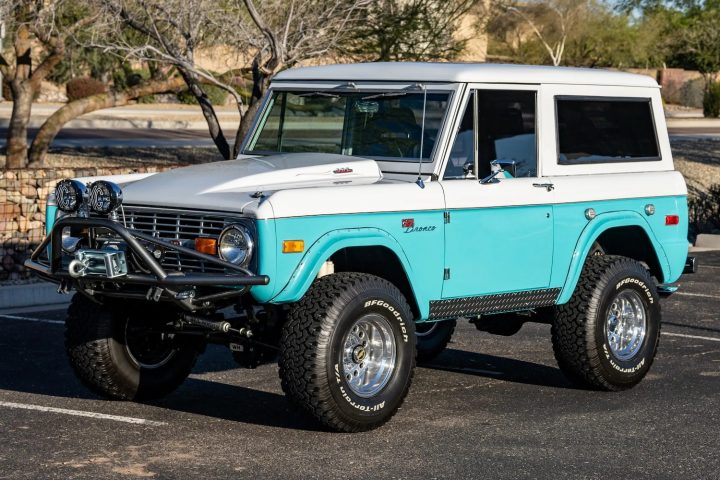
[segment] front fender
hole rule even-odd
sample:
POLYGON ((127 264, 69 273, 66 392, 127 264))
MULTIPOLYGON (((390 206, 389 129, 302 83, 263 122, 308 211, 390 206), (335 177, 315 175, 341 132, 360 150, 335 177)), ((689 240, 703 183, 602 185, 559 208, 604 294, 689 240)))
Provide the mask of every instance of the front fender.
MULTIPOLYGON (((368 227, 364 228, 351 228, 334 230, 324 234, 309 248, 283 288, 270 301, 274 303, 288 303, 295 302, 301 299, 317 276, 320 269, 325 261, 336 252, 344 248, 353 247, 382 246, 394 252, 401 263, 408 278, 413 279, 413 270, 408 258, 400 244, 394 237, 384 230, 376 228, 368 227)), ((414 293, 422 314, 426 314, 428 301, 420 302, 416 291, 414 293)))
POLYGON ((557 303, 563 304, 570 300, 579 279, 585 261, 593 244, 601 234, 611 228, 620 227, 636 226, 643 229, 650 241, 655 251, 664 278, 670 278, 670 265, 665 251, 645 218, 635 211, 617 211, 600 214, 587 224, 583 230, 576 244, 563 288, 557 303))

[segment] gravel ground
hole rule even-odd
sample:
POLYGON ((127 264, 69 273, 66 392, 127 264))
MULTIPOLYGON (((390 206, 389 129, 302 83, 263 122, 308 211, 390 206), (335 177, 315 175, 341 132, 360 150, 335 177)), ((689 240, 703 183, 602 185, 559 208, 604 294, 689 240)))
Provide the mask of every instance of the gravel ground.
POLYGON ((690 193, 695 194, 707 190, 710 185, 720 183, 720 138, 695 138, 693 139, 670 139, 676 167, 684 176, 687 182, 690 193))

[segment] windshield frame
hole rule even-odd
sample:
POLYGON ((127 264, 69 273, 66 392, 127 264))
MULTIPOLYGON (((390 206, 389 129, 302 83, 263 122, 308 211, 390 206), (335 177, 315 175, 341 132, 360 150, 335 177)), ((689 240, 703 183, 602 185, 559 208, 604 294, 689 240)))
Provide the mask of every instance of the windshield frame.
POLYGON ((389 92, 396 93, 418 94, 424 91, 417 85, 425 85, 428 94, 448 94, 447 104, 437 131, 437 135, 429 157, 421 159, 416 158, 408 159, 385 157, 352 156, 359 159, 367 158, 375 160, 380 164, 383 171, 395 170, 393 173, 417 173, 417 166, 421 161, 423 165, 423 174, 434 174, 437 160, 444 150, 447 142, 447 127, 452 121, 453 113, 457 106, 458 91, 460 84, 454 83, 436 82, 414 83, 406 82, 364 82, 357 85, 351 82, 306 82, 287 81, 273 83, 263 97, 262 103, 255 116, 250 130, 243 140, 239 155, 248 156, 268 156, 284 153, 280 152, 249 151, 249 147, 256 140, 273 104, 272 99, 275 94, 283 91, 308 93, 321 92, 342 94, 349 93, 372 95, 389 92), (429 172, 427 166, 433 168, 429 172))

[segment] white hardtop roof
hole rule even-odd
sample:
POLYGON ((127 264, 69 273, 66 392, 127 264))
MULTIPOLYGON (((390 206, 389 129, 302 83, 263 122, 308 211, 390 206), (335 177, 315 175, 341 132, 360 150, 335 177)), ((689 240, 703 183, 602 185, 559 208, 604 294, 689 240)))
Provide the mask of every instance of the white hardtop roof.
POLYGON ((365 81, 473 83, 566 84, 602 85, 644 87, 658 87, 656 81, 649 76, 601 69, 521 65, 511 64, 460 63, 384 62, 344 64, 296 68, 283 71, 276 75, 274 81, 365 81))

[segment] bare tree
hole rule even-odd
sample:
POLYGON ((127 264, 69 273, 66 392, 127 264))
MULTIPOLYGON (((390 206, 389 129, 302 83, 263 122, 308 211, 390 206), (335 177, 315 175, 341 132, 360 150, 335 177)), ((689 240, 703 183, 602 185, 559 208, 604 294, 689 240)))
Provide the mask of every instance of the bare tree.
POLYGON ((165 79, 151 79, 123 89, 114 89, 107 92, 71 101, 57 110, 45 120, 34 137, 29 152, 29 162, 31 166, 42 164, 52 142, 61 129, 70 121, 82 115, 101 109, 124 106, 132 103, 142 97, 160 93, 177 93, 186 88, 184 80, 179 75, 165 79))
POLYGON ((354 32, 362 22, 371 0, 264 0, 260 3, 253 0, 236 0, 238 4, 244 5, 251 21, 247 22, 242 16, 238 17, 239 23, 235 25, 235 31, 239 34, 236 38, 236 44, 241 45, 248 44, 254 53, 252 61, 253 88, 248 110, 242 118, 236 137, 235 150, 239 149, 243 137, 247 134, 253 117, 259 106, 259 102, 266 90, 272 77, 280 70, 294 66, 301 62, 317 59, 339 51, 341 46, 354 32))
POLYGON ((26 166, 28 158, 27 137, 27 130, 30 119, 33 99, 39 92, 41 83, 64 57, 66 40, 78 30, 93 22, 93 17, 89 15, 76 21, 70 25, 63 23, 68 21, 65 9, 70 2, 62 0, 33 1, 29 0, 5 0, 3 4, 5 19, 12 38, 12 50, 7 59, 0 51, 0 71, 5 78, 13 101, 13 107, 7 135, 7 168, 20 168, 26 166), (32 47, 38 47, 41 52, 40 58, 36 60, 32 47))
MULTIPOLYGON (((497 20, 502 21, 504 16, 514 17, 520 20, 519 25, 523 25, 540 43, 550 58, 554 66, 560 65, 563 59, 566 43, 571 30, 587 8, 588 0, 532 0, 527 2, 497 3, 501 13, 497 20)), ((515 38, 511 41, 520 42, 525 34, 522 30, 516 28, 514 32, 510 32, 515 38)))
POLYGON ((257 4, 252 0, 236 0, 220 2, 213 0, 95 0, 103 13, 102 27, 97 29, 90 46, 133 60, 152 61, 174 66, 201 107, 212 138, 224 159, 235 157, 272 76, 280 70, 333 52, 350 33, 360 19, 362 11, 371 0, 267 0, 257 4), (232 151, 221 127, 214 109, 203 88, 203 84, 212 84, 227 91, 234 100, 241 118, 232 151), (245 67, 219 74, 201 67, 195 59, 198 49, 220 48, 231 47, 239 52, 238 59, 245 67), (252 74, 252 91, 247 105, 232 80, 247 73, 252 74))
POLYGON ((175 67, 185 83, 188 90, 196 99, 207 122, 210 135, 223 158, 231 158, 231 152, 212 103, 201 86, 201 82, 211 83, 225 90, 233 96, 240 110, 243 103, 241 96, 228 82, 199 66, 195 60, 197 48, 221 45, 224 39, 223 27, 239 12, 232 5, 212 0, 95 0, 98 9, 101 13, 101 20, 95 27, 94 35, 86 45, 100 49, 106 53, 118 55, 126 59, 154 62, 175 67))

